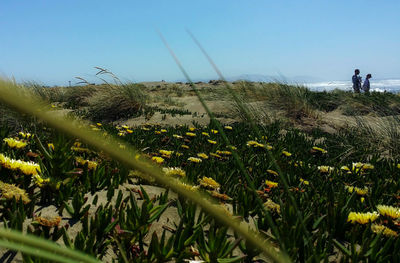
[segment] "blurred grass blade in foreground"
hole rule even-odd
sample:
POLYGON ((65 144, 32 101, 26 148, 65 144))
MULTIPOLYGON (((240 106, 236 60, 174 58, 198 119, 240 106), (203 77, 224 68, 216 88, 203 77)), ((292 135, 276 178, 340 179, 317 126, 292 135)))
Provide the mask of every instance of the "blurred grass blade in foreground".
POLYGON ((60 262, 71 263, 77 262, 94 263, 99 262, 94 258, 79 251, 74 250, 66 247, 62 247, 54 243, 41 238, 35 236, 22 234, 22 233, 17 231, 1 228, 0 229, 0 247, 8 248, 13 250, 17 250, 30 255, 36 256, 56 262, 60 262))

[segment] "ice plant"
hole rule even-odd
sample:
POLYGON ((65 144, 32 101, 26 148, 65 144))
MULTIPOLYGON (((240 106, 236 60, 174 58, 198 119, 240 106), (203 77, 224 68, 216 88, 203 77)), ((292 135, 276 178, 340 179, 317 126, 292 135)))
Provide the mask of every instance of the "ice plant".
POLYGON ((49 178, 43 179, 40 175, 36 174, 34 175, 32 175, 32 179, 36 185, 40 186, 38 187, 42 187, 46 184, 50 182, 50 179, 49 178))
POLYGON ((265 184, 270 188, 274 188, 278 187, 278 183, 276 182, 271 181, 267 180, 266 179, 265 184))
POLYGON ((50 227, 54 227, 58 226, 61 221, 61 217, 59 216, 53 217, 55 218, 43 217, 39 216, 34 218, 34 222, 36 222, 41 225, 43 226, 50 227))
POLYGON ((221 158, 223 157, 218 154, 214 153, 210 153, 210 156, 212 156, 220 159, 221 158))
POLYGON ((165 167, 162 169, 164 173, 168 176, 186 177, 184 176, 186 176, 186 172, 182 169, 178 167, 165 167))
POLYGON ((22 141, 11 138, 6 138, 2 140, 7 143, 7 144, 10 148, 14 148, 19 149, 24 148, 27 144, 27 143, 22 141))
POLYGON ((210 137, 209 133, 206 132, 202 132, 202 135, 209 137, 210 137))
POLYGON ((355 192, 359 195, 363 196, 368 194, 369 190, 367 187, 361 188, 350 186, 345 186, 345 190, 346 188, 350 194, 351 193, 355 192))
POLYGON ((153 156, 151 160, 157 163, 158 164, 162 164, 164 161, 165 160, 161 157, 153 156))
POLYGON ((389 217, 393 219, 397 219, 400 218, 400 208, 398 207, 389 206, 385 205, 377 205, 377 209, 380 215, 389 217))
POLYGON ((204 187, 207 188, 217 190, 220 188, 220 184, 215 181, 215 180, 210 177, 203 176, 203 178, 201 179, 199 179, 199 184, 204 187))
POLYGON ((252 141, 248 141, 246 144, 247 146, 257 148, 257 147, 264 148, 265 146, 266 145, 256 142, 258 141, 250 140, 252 141))
POLYGON ((98 164, 97 163, 97 162, 86 160, 81 157, 75 157, 75 159, 78 164, 85 165, 87 164, 89 170, 96 169, 98 164))
POLYGON ((397 237, 398 233, 395 231, 383 225, 376 224, 372 224, 371 226, 371 230, 375 233, 381 233, 386 236, 391 237, 397 237))
POLYGON ((1 197, 3 197, 10 200, 11 199, 16 198, 14 199, 19 200, 21 199, 24 204, 26 204, 30 202, 31 201, 28 196, 24 189, 22 189, 12 184, 5 183, 1 181, 0 180, 0 185, 1 197))
POLYGON ((325 154, 328 152, 324 149, 319 147, 313 146, 311 151, 315 153, 315 152, 319 152, 323 154, 325 154))
POLYGON ((21 131, 22 132, 20 132, 17 134, 23 138, 27 138, 28 140, 31 136, 31 133, 25 133, 21 131))
POLYGON ((330 172, 334 171, 334 167, 328 166, 318 166, 318 170, 322 173, 332 173, 330 172))
POLYGON ((198 153, 197 156, 203 159, 208 159, 209 158, 207 154, 203 153, 198 153))
POLYGON ((162 154, 163 157, 171 158, 170 157, 174 152, 175 151, 163 150, 159 150, 159 153, 162 154))
POLYGON ((217 149, 216 154, 221 155, 232 155, 232 152, 228 151, 224 151, 218 150, 217 149))
POLYGON ((367 223, 375 221, 379 216, 379 214, 378 213, 374 211, 374 212, 371 213, 371 212, 364 213, 352 212, 349 213, 347 221, 352 223, 367 224, 367 223))
POLYGON ((270 199, 268 199, 264 204, 264 205, 267 209, 271 211, 275 211, 276 213, 280 214, 280 205, 274 202, 270 199))
POLYGON ((309 185, 309 181, 305 180, 301 178, 300 177, 300 182, 304 184, 305 185, 309 185))
POLYGON ((4 167, 5 168, 12 170, 19 170, 23 173, 27 175, 32 175, 40 173, 40 165, 33 162, 27 162, 19 160, 15 160, 7 157, 2 154, 0 154, 0 165, 4 167))
POLYGON ((355 172, 365 172, 366 170, 370 170, 374 169, 374 166, 372 164, 366 163, 356 162, 358 163, 353 163, 352 166, 352 171, 355 172))
POLYGON ((271 174, 275 176, 279 176, 279 175, 276 171, 268 169, 267 172, 267 173, 271 174))
POLYGON ((196 163, 198 163, 202 162, 202 159, 194 157, 190 157, 189 156, 188 161, 196 163))

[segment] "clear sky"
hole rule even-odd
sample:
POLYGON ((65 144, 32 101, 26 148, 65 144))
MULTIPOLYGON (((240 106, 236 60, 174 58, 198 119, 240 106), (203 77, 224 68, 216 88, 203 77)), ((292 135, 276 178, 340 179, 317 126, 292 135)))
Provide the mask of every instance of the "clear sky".
POLYGON ((296 0, 290 1, 228 0, 176 1, 172 0, 146 1, 82 1, 0 0, 0 75, 21 80, 37 81, 49 85, 67 85, 69 81, 76 82, 74 76, 80 76, 91 80, 96 70, 92 67, 99 66, 108 69, 125 81, 177 80, 183 77, 156 32, 155 27, 161 31, 193 79, 218 79, 216 74, 185 31, 187 27, 200 41, 226 77, 244 74, 281 75, 287 77, 308 76, 326 80, 345 80, 350 78, 355 67, 361 68, 361 74, 372 73, 375 78, 400 78, 400 0, 296 0))

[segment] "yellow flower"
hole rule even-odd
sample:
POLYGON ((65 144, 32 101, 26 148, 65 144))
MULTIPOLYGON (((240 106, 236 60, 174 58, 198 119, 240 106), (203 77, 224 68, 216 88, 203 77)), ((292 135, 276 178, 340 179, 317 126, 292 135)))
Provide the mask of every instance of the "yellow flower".
POLYGON ((374 169, 374 166, 372 164, 366 163, 356 162, 358 163, 353 163, 352 166, 352 171, 355 172, 365 172, 366 170, 370 170, 374 169))
POLYGON ((125 125, 123 125, 122 128, 127 129, 129 129, 129 126, 125 125))
POLYGON ((223 127, 227 130, 232 130, 233 128, 232 127, 227 125, 228 126, 223 127))
POLYGON ((369 190, 367 187, 361 188, 350 186, 345 186, 345 190, 346 188, 350 194, 351 193, 354 191, 359 195, 363 196, 368 194, 369 190))
POLYGON ((204 153, 198 153, 197 156, 203 159, 208 159, 209 158, 208 155, 207 155, 204 153))
POLYGON ((194 127, 189 127, 189 131, 195 131, 197 129, 194 127))
POLYGON ((340 169, 343 171, 348 171, 346 172, 350 173, 350 168, 347 166, 342 166, 340 169))
POLYGON ((31 136, 31 134, 29 133, 19 132, 19 135, 23 138, 27 138, 28 140, 31 136))
POLYGON ((53 150, 53 152, 55 148, 53 143, 48 143, 48 148, 53 150))
POLYGON ((150 129, 146 127, 142 127, 141 129, 145 131, 149 131, 150 129))
POLYGON ((155 134, 159 135, 160 133, 161 135, 161 131, 155 131, 155 134))
POLYGON ((325 154, 328 152, 326 150, 319 147, 314 147, 316 146, 312 147, 312 151, 317 152, 322 152, 320 153, 325 154))
POLYGON ((195 137, 197 135, 194 133, 190 132, 186 132, 186 135, 191 137, 195 137))
POLYGON ((375 221, 379 216, 380 215, 376 212, 360 213, 354 212, 350 212, 348 216, 348 217, 347 221, 352 223, 367 224, 367 223, 375 221))
POLYGON ((127 133, 132 134, 133 132, 134 131, 130 129, 126 129, 126 131, 127 133))
POLYGON ((25 142, 21 141, 11 138, 7 138, 3 139, 4 143, 5 141, 9 147, 14 148, 21 149, 19 148, 23 148, 28 144, 25 142))
POLYGON ((226 148, 233 150, 237 150, 237 147, 236 147, 232 145, 225 146, 228 147, 226 148))
POLYGON ((330 172, 334 171, 334 167, 326 166, 318 166, 318 170, 322 173, 332 173, 330 172))
POLYGON ((208 142, 212 144, 216 144, 217 142, 213 140, 207 140, 208 142))
POLYGON ((286 151, 282 151, 282 154, 286 156, 286 157, 290 157, 292 154, 290 152, 286 151))
POLYGON ((362 202, 360 203, 364 203, 365 199, 364 197, 361 197, 360 201, 362 202))
POLYGON ((279 175, 276 171, 268 169, 267 172, 267 173, 277 176, 279 175))
POLYGON ((263 144, 259 143, 256 141, 250 140, 252 141, 249 141, 245 144, 248 144, 246 145, 250 147, 251 146, 255 148, 259 147, 263 148, 266 146, 263 144))
POLYGON ((183 137, 179 135, 175 134, 173 134, 173 137, 178 139, 182 139, 183 137))
POLYGON ((267 180, 266 179, 265 184, 270 188, 274 188, 278 187, 278 183, 276 182, 271 181, 267 180))
POLYGON ((206 132, 202 132, 202 135, 209 137, 210 137, 209 133, 206 132))
POLYGON ((164 173, 168 176, 173 176, 184 177, 186 176, 186 172, 182 169, 178 167, 166 167, 162 169, 164 173))
POLYGON ((34 221, 43 226, 50 227, 54 227, 58 226, 61 221, 61 217, 59 216, 53 217, 55 218, 42 217, 39 216, 34 218, 34 221))
POLYGON ((83 152, 88 153, 90 153, 90 150, 88 148, 84 148, 72 146, 71 149, 73 151, 83 153, 83 152))
POLYGON ((166 133, 168 131, 166 129, 162 129, 160 130, 162 133, 166 133))
POLYGON ((97 126, 101 127, 103 125, 101 123, 97 123, 97 126))
POLYGON ((202 162, 202 159, 194 157, 189 157, 188 160, 189 161, 196 163, 198 163, 202 162))
POLYGON ((399 234, 397 232, 392 230, 384 225, 372 224, 371 227, 371 229, 373 232, 378 234, 381 233, 386 236, 391 237, 395 237, 399 234))
POLYGON ((159 153, 163 155, 163 157, 165 157, 169 158, 174 152, 174 151, 163 150, 159 150, 159 153))
POLYGON ((86 160, 85 160, 81 157, 77 156, 79 157, 75 157, 76 162, 82 165, 86 165, 87 164, 89 170, 96 169, 98 164, 97 163, 97 162, 86 160))
POLYGON ((220 184, 215 181, 215 180, 210 177, 203 176, 203 178, 201 179, 199 179, 199 184, 204 187, 207 188, 209 188, 217 190, 220 188, 220 184))
POLYGON ((189 149, 189 146, 188 146, 184 144, 180 146, 182 147, 180 148, 189 149))
POLYGON ((309 181, 305 180, 301 178, 300 177, 300 182, 304 184, 305 185, 309 185, 309 181))
POLYGON ((46 184, 50 182, 50 179, 49 178, 43 179, 40 175, 36 174, 34 175, 32 175, 32 180, 33 178, 34 183, 40 187, 42 187, 46 184))
POLYGON ((211 129, 211 133, 216 134, 218 133, 218 130, 211 129))
POLYGON ((27 162, 19 160, 15 160, 7 157, 2 154, 0 154, 0 165, 1 165, 6 168, 12 170, 19 170, 23 173, 27 175, 32 175, 36 174, 41 171, 40 169, 40 165, 29 161, 27 162))
POLYGON ((153 156, 152 159, 152 161, 156 162, 158 164, 162 164, 164 161, 165 160, 161 157, 153 156))
POLYGON ((270 199, 268 199, 264 204, 264 205, 268 210, 278 212, 276 213, 280 214, 280 205, 274 202, 270 199))
POLYGON ((223 157, 215 153, 210 153, 210 157, 211 156, 218 158, 222 158, 223 157))
POLYGON ((400 164, 397 164, 397 168, 399 168, 400 170, 400 164))
POLYGON ((392 217, 390 218, 396 219, 400 218, 400 208, 391 206, 383 205, 377 205, 377 209, 379 213, 383 216, 392 217))
POLYGON ((232 152, 228 151, 224 151, 218 150, 217 149, 216 154, 221 155, 232 155, 232 152))
POLYGON ((11 199, 16 198, 14 199, 19 200, 21 199, 25 205, 31 201, 28 196, 24 189, 22 189, 12 184, 8 184, 1 181, 0 182, 0 186, 1 196, 7 199, 11 199))

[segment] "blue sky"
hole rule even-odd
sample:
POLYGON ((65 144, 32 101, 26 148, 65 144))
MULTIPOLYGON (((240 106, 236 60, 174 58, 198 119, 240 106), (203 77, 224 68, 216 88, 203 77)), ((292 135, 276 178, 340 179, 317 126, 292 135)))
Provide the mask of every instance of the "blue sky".
POLYGON ((183 77, 156 32, 155 27, 162 32, 193 79, 218 79, 216 74, 184 29, 190 29, 209 53, 226 77, 248 74, 281 75, 290 78, 296 76, 308 76, 326 80, 344 80, 350 78, 355 67, 361 68, 361 74, 372 73, 375 78, 400 78, 400 19, 398 13, 400 9, 400 0, 375 1, 363 0, 346 1, 342 0, 244 1, 229 0, 211 1, 163 1, 61 1, 1 0, 0 5, 0 75, 7 77, 14 76, 17 80, 34 81, 50 85, 67 85, 69 81, 76 82, 75 75, 94 80, 95 66, 107 68, 125 81, 177 80, 183 77))

